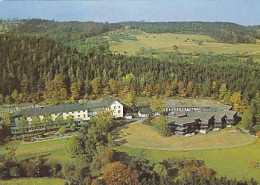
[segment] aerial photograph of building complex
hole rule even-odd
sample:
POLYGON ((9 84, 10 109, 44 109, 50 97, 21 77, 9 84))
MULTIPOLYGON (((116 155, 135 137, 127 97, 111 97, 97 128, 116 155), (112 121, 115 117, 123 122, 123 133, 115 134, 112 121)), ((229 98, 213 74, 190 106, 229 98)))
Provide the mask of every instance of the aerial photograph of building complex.
POLYGON ((36 0, 23 1, 19 0, 0 0, 0 185, 256 185, 260 183, 260 0, 161 0, 92 0, 82 1, 62 0, 58 1, 36 0))

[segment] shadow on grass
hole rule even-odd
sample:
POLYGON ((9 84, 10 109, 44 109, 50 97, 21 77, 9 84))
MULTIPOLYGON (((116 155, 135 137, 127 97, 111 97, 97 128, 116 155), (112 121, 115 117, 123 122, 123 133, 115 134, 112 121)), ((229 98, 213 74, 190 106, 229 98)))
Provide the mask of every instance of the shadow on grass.
POLYGON ((119 146, 124 144, 128 142, 127 141, 124 137, 127 135, 129 135, 121 130, 123 129, 127 129, 130 128, 126 125, 125 125, 121 127, 119 127, 112 132, 113 139, 116 146, 119 146))

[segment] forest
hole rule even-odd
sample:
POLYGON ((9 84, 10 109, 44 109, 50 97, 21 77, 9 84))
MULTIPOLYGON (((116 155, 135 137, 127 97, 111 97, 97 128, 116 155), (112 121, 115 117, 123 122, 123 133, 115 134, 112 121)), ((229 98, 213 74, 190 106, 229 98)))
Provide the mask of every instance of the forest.
POLYGON ((44 94, 48 97, 49 88, 57 89, 63 87, 66 95, 65 99, 73 93, 73 89, 77 89, 77 99, 81 98, 85 96, 105 94, 116 94, 121 90, 133 90, 136 95, 148 95, 159 94, 163 95, 170 89, 169 96, 179 94, 184 97, 189 96, 210 96, 215 93, 216 97, 222 84, 225 84, 229 93, 240 92, 244 98, 249 100, 255 96, 260 86, 260 71, 259 64, 249 60, 245 62, 232 57, 217 55, 211 55, 201 54, 196 58, 189 56, 183 56, 176 54, 170 54, 162 59, 149 58, 141 56, 126 56, 109 52, 105 42, 97 46, 95 41, 93 44, 94 49, 90 49, 86 52, 82 53, 65 45, 59 44, 55 41, 41 36, 32 36, 9 33, 0 35, 0 42, 2 47, 0 49, 0 74, 2 81, 0 88, 0 93, 8 99, 11 94, 15 90, 23 94, 23 101, 42 100, 44 94), (181 93, 177 89, 179 83, 186 90, 181 93), (191 82, 190 87, 186 87, 191 82), (215 87, 212 88, 213 81, 215 87), (58 78, 59 74, 63 77, 58 78), (116 87, 113 87, 113 82, 116 87))
POLYGON ((99 35, 108 31, 109 31, 110 27, 108 23, 90 22, 80 22, 76 21, 64 22, 58 22, 53 20, 33 19, 24 19, 26 20, 21 20, 16 22, 16 24, 11 24, 9 31, 14 33, 31 35, 33 34, 40 35, 65 43, 63 42, 68 42, 99 35))

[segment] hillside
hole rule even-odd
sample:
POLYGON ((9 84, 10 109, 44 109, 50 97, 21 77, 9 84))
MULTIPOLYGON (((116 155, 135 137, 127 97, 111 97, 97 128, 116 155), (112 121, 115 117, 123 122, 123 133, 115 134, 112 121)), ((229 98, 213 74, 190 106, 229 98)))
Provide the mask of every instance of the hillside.
MULTIPOLYGON (((77 89, 76 99, 82 98, 83 96, 98 95, 109 93, 118 93, 125 88, 128 89, 131 82, 131 88, 138 95, 144 95, 147 89, 151 89, 151 94, 165 94, 166 90, 170 88, 170 84, 177 81, 182 82, 186 86, 189 82, 193 82, 193 90, 197 96, 207 96, 211 95, 211 85, 214 80, 218 84, 217 91, 221 84, 225 83, 230 93, 241 91, 246 96, 253 97, 259 89, 260 79, 260 65, 249 61, 247 63, 239 60, 233 57, 228 57, 217 55, 201 55, 195 58, 188 56, 183 56, 176 54, 172 54, 161 60, 139 56, 133 56, 115 55, 101 47, 98 49, 92 49, 87 53, 82 53, 65 45, 59 44, 52 40, 39 36, 26 36, 14 34, 2 34, 0 37, 0 44, 6 46, 0 48, 0 75, 2 82, 0 85, 0 95, 9 96, 15 89, 25 97, 31 100, 37 101, 52 97, 66 99, 73 94, 73 89, 77 89), (113 90, 109 81, 111 79, 115 80, 117 85, 116 90, 113 90), (65 94, 57 94, 58 89, 62 87, 65 94), (57 77, 62 74, 62 79, 57 77), (96 77, 97 82, 93 81, 96 77)), ((10 97, 5 100, 9 101, 10 97)))
POLYGON ((192 34, 196 34, 207 35, 220 42, 233 43, 255 43, 255 40, 260 38, 260 35, 254 27, 249 27, 227 22, 122 22, 115 24, 123 26, 127 25, 135 29, 139 29, 146 32, 151 33, 171 33, 192 34))
POLYGON ((42 34, 49 37, 64 41, 71 41, 90 37, 100 35, 107 32, 111 30, 119 29, 123 27, 128 26, 135 29, 139 29, 148 33, 170 33, 193 34, 207 35, 210 37, 220 42, 231 43, 256 43, 256 39, 260 39, 260 33, 258 32, 259 26, 243 26, 238 24, 226 22, 132 22, 110 23, 88 22, 80 22, 76 21, 64 22, 60 22, 51 20, 33 19, 26 20, 16 21, 15 20, 16 24, 11 26, 11 30, 17 33, 36 34, 42 34))
POLYGON ((16 26, 12 26, 11 28, 12 32, 23 34, 40 34, 56 40, 62 41, 64 42, 76 40, 93 36, 99 35, 108 31, 109 31, 109 26, 107 23, 89 22, 80 22, 76 21, 64 22, 60 22, 52 20, 32 19, 24 19, 26 20, 21 20, 16 26))
MULTIPOLYGON (((166 53, 173 52, 178 52, 184 55, 190 54, 191 56, 194 51, 196 51, 198 55, 200 53, 206 53, 228 55, 232 55, 238 57, 244 58, 253 57, 257 62, 260 55, 260 44, 244 43, 231 44, 227 43, 221 43, 217 41, 206 35, 177 34, 173 33, 147 33, 143 32, 142 34, 131 35, 137 39, 131 40, 125 37, 121 37, 120 41, 116 41, 112 38, 116 37, 113 35, 109 36, 110 50, 115 52, 124 53, 124 52, 130 55, 143 54, 152 54, 155 56, 166 53)), ((127 35, 127 31, 124 31, 125 35, 127 35)))

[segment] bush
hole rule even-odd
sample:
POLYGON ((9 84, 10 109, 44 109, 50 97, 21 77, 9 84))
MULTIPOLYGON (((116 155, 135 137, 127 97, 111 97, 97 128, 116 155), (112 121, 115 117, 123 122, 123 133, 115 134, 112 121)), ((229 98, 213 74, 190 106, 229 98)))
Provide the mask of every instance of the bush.
POLYGON ((152 125, 160 134, 160 135, 165 136, 169 136, 171 134, 169 128, 168 129, 167 119, 165 117, 161 116, 157 118, 156 118, 151 121, 152 125))
POLYGON ((65 134, 67 132, 67 128, 65 127, 61 127, 59 130, 60 135, 61 134, 65 134))
POLYGON ((74 136, 71 138, 70 138, 66 145, 66 149, 70 156, 73 157, 77 157, 75 156, 80 155, 84 153, 85 149, 85 145, 84 141, 81 138, 74 136))
POLYGON ((145 125, 147 125, 151 126, 152 125, 151 120, 152 120, 150 116, 149 117, 145 119, 142 123, 145 125))
POLYGON ((256 134, 257 137, 260 138, 260 132, 259 130, 256 134))
POLYGON ((76 130, 76 126, 74 124, 70 126, 70 131, 75 132, 76 130))
POLYGON ((62 168, 60 164, 55 162, 51 162, 49 165, 50 169, 49 167, 49 172, 51 176, 55 177, 59 177, 60 175, 61 170, 62 168))

